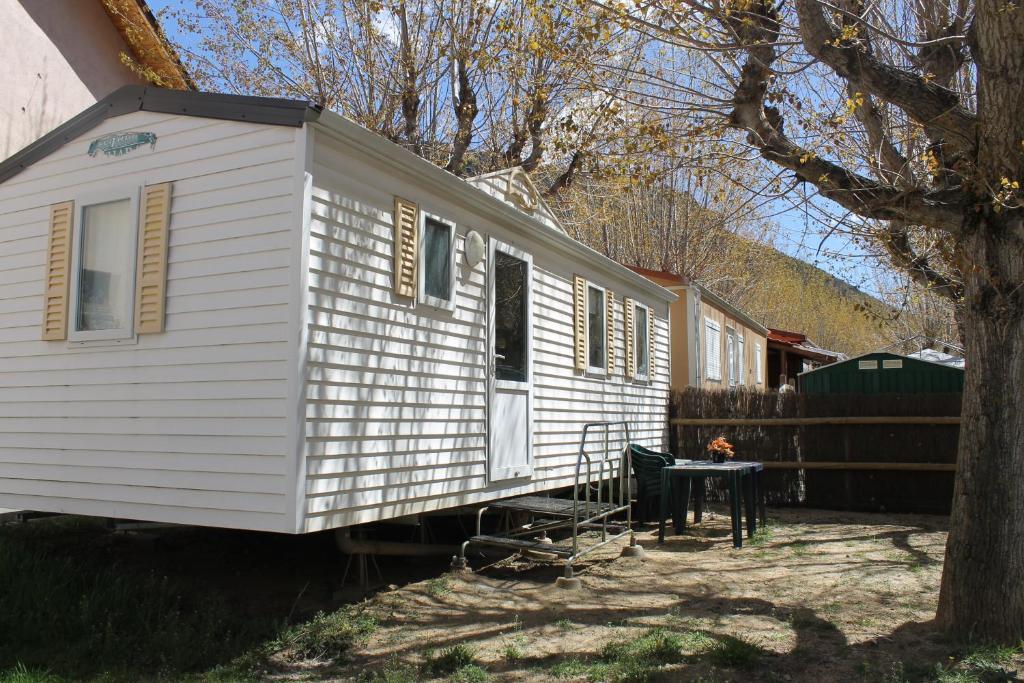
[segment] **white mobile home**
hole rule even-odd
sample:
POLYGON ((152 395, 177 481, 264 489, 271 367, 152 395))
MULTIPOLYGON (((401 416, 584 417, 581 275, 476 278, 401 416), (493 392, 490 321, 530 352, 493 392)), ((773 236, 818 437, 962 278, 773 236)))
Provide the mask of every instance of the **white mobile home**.
POLYGON ((635 442, 659 449, 665 442, 669 379, 668 308, 675 295, 567 237, 521 170, 462 180, 337 115, 294 101, 125 87, 0 165, 0 507, 293 533, 309 532, 571 486, 581 426, 596 420, 629 420, 635 442))

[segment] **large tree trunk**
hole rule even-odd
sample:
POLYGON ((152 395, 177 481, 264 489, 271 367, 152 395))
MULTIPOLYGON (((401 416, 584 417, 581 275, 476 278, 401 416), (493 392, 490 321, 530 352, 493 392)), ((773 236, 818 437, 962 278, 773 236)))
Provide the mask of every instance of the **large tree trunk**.
POLYGON ((967 280, 967 298, 962 315, 966 346, 966 371, 956 484, 937 618, 941 626, 954 636, 965 639, 1015 644, 1024 639, 1024 534, 1021 530, 1024 517, 1024 290, 1024 218, 1019 213, 1015 217, 991 216, 969 231, 963 248, 974 266, 967 280))

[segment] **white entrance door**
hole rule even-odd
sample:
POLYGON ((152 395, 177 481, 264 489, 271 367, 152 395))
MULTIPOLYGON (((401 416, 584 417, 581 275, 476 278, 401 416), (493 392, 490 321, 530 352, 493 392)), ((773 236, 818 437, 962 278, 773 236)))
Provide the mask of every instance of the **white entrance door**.
POLYGON ((532 373, 532 256, 522 250, 491 238, 489 252, 488 289, 489 370, 488 374, 489 480, 493 481, 531 477, 533 468, 532 453, 533 430, 532 415, 533 378, 532 373))

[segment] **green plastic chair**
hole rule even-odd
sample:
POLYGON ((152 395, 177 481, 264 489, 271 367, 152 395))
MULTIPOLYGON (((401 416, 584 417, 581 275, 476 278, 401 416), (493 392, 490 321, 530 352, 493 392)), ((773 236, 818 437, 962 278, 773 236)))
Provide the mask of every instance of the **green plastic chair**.
MULTIPOLYGON (((663 494, 661 480, 661 471, 663 467, 676 464, 675 458, 669 454, 653 451, 637 444, 629 444, 633 472, 637 485, 637 518, 640 523, 658 519, 658 505, 663 494)), ((679 503, 678 496, 673 496, 671 508, 674 516, 679 514, 679 503)))

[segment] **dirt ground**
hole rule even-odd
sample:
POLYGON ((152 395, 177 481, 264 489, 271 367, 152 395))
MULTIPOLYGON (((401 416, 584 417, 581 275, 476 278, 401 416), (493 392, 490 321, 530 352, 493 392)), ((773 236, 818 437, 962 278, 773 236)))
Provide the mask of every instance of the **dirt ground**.
POLYGON ((448 574, 377 595, 369 604, 380 617, 379 629, 354 651, 351 664, 327 677, 397 680, 422 678, 423 662, 452 646, 465 645, 490 681, 594 680, 593 664, 609 659, 609 644, 642 638, 653 629, 681 638, 683 657, 644 670, 637 676, 670 681, 813 681, 1018 680, 1023 664, 1019 651, 994 669, 997 677, 957 677, 955 658, 964 658, 932 629, 946 534, 946 517, 838 513, 804 510, 769 510, 769 529, 739 549, 732 549, 727 517, 719 509, 698 526, 659 545, 650 526, 637 535, 647 554, 643 561, 617 557, 620 546, 613 545, 580 567, 582 591, 559 590, 552 585, 560 569, 514 558, 483 568, 478 558, 474 573, 448 574))

